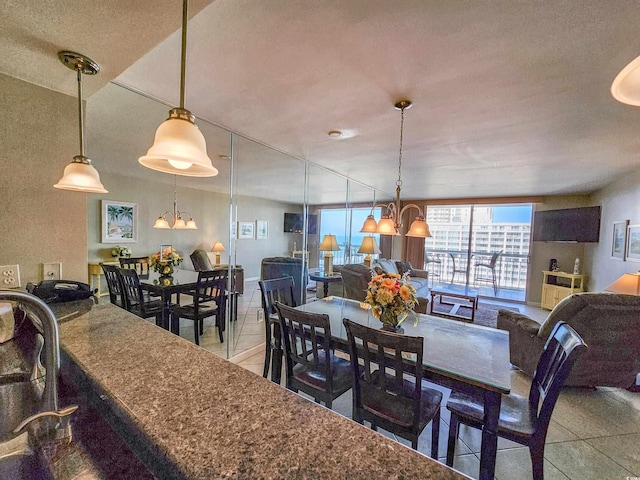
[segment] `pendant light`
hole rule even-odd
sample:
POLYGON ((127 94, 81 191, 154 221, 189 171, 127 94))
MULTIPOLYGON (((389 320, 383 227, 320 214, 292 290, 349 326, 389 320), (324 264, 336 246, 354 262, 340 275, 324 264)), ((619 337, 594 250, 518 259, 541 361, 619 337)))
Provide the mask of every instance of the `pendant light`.
POLYGON ((401 175, 402 158, 403 136, 404 111, 412 106, 412 102, 408 100, 401 100, 395 104, 395 108, 401 111, 400 144, 399 151, 398 174, 398 178, 396 182, 396 201, 388 204, 377 204, 373 206, 370 213, 364 223, 360 232, 365 233, 376 233, 384 235, 400 235, 400 229, 402 226, 401 219, 404 212, 411 208, 418 209, 418 214, 412 223, 409 230, 405 235, 413 237, 419 237, 423 238, 432 236, 427 223, 420 207, 414 204, 409 204, 400 209, 401 204, 400 200, 402 180, 401 175), (383 207, 387 209, 378 223, 373 216, 373 209, 377 207, 383 207))
POLYGON ((218 171, 213 165, 207 154, 205 138, 198 128, 195 123, 195 116, 188 110, 184 108, 188 12, 188 0, 183 0, 182 35, 180 91, 180 107, 169 110, 169 118, 160 125, 156 132, 154 142, 147 154, 139 158, 139 163, 148 168, 162 172, 185 176, 202 177, 209 177, 217 175, 218 171))
POLYGON ((69 51, 61 51, 57 53, 60 61, 69 68, 77 72, 78 92, 79 130, 80 155, 75 156, 72 162, 67 165, 64 170, 63 176, 58 183, 54 185, 54 188, 73 191, 93 193, 109 193, 102 184, 100 180, 98 171, 93 167, 89 158, 85 156, 84 133, 84 112, 82 96, 82 75, 94 75, 98 73, 100 69, 98 64, 84 55, 69 51))

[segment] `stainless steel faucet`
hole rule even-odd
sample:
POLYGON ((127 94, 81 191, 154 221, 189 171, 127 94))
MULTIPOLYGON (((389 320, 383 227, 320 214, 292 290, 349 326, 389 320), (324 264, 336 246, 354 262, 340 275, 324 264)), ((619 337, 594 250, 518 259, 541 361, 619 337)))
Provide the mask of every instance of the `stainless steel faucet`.
POLYGON ((49 307, 39 298, 24 292, 16 291, 0 290, 0 301, 11 301, 16 303, 29 317, 36 328, 44 338, 45 353, 44 366, 46 370, 45 385, 40 406, 40 412, 24 420, 16 430, 16 433, 32 420, 44 415, 66 416, 73 412, 66 408, 61 412, 58 407, 58 377, 60 366, 60 357, 58 327, 55 316, 49 307))

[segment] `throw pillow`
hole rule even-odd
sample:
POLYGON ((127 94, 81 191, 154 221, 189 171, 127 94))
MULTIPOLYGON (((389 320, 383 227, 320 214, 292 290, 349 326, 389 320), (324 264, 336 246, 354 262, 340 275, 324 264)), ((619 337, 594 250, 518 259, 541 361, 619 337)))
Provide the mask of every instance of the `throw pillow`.
POLYGON ((404 261, 396 261, 396 266, 399 274, 403 276, 406 272, 407 273, 411 276, 415 276, 415 272, 410 262, 404 261))

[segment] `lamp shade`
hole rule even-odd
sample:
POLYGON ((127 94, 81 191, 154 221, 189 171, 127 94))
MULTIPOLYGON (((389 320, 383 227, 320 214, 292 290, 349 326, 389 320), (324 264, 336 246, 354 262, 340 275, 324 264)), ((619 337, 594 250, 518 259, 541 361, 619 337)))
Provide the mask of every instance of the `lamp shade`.
POLYGON ((406 234, 406 236, 423 238, 432 236, 429 229, 428 225, 422 216, 417 216, 411 225, 410 230, 406 234))
POLYGON ((376 233, 377 227, 377 223, 373 215, 368 215, 365 221, 361 230, 359 231, 362 233, 376 233))
POLYGON ((154 226, 153 227, 153 228, 158 229, 170 229, 170 226, 167 220, 162 216, 161 216, 156 219, 154 226))
POLYGON ((377 225, 376 233, 387 235, 399 235, 398 231, 395 227, 395 223, 393 219, 387 215, 384 215, 380 220, 377 225))
POLYGON ((357 253, 376 254, 380 254, 381 252, 377 244, 375 237, 371 236, 365 236, 363 240, 357 253))
POLYGON ((146 155, 139 158, 139 163, 150 169, 183 176, 208 177, 217 175, 218 171, 213 165, 207 154, 205 140, 203 135, 195 124, 186 119, 170 117, 159 126, 155 135, 154 143, 148 151, 146 155))
POLYGON ((213 246, 212 249, 212 251, 217 252, 221 252, 225 251, 225 247, 224 246, 220 241, 216 241, 213 246))
POLYGON ((317 248, 321 251, 339 251, 340 249, 335 235, 328 234, 324 236, 320 246, 317 248))
POLYGON ((635 106, 640 106, 640 57, 638 57, 632 61, 617 75, 612 84, 611 89, 612 96, 619 102, 635 106))
POLYGON ((640 295, 640 272, 634 274, 628 273, 624 274, 609 286, 604 289, 610 292, 622 294, 636 295, 640 295))
POLYGON ((104 187, 100 180, 98 171, 89 163, 80 162, 75 159, 65 167, 62 178, 54 186, 54 188, 75 191, 93 193, 109 193, 104 187))

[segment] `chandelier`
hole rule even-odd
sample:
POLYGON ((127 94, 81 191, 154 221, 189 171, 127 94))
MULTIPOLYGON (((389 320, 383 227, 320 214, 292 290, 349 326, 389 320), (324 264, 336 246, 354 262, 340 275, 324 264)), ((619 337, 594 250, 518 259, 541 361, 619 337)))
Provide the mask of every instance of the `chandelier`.
POLYGON ((158 229, 197 229, 196 223, 189 212, 178 212, 177 205, 176 178, 174 174, 174 191, 173 212, 164 210, 156 220, 153 228, 158 229), (188 220, 186 221, 181 217, 188 216, 188 220), (166 216, 171 216, 169 221, 166 216))
POLYGON ((408 100, 402 100, 395 103, 395 108, 401 111, 400 142, 398 168, 398 178, 396 182, 396 201, 388 204, 377 204, 373 206, 370 213, 364 223, 360 232, 365 233, 374 233, 386 235, 400 235, 400 230, 402 227, 401 218, 405 211, 414 208, 418 210, 418 214, 412 222, 409 231, 404 235, 412 237, 419 237, 423 238, 432 236, 427 223, 420 207, 414 204, 409 204, 400 209, 401 204, 400 199, 402 182, 401 175, 402 158, 403 136, 404 111, 412 106, 412 102, 408 100), (378 223, 373 216, 373 209, 377 207, 382 207, 386 209, 378 223))

